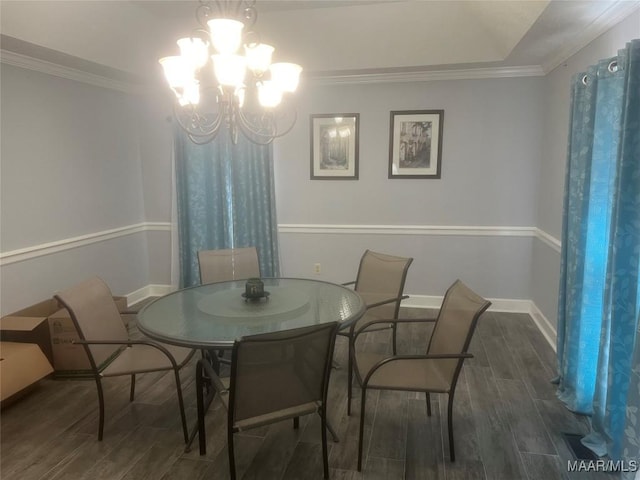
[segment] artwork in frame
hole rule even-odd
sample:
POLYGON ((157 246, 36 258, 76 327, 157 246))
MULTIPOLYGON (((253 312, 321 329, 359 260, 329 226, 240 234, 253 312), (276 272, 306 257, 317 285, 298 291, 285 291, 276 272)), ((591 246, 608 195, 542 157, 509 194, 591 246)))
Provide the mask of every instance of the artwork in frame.
POLYGON ((389 164, 388 178, 440 179, 441 175, 442 143, 444 110, 422 110, 420 111, 392 111, 390 117, 389 164))
POLYGON ((359 113, 337 113, 335 114, 312 114, 310 119, 311 157, 311 166, 310 179, 315 180, 358 180, 359 132, 359 113))

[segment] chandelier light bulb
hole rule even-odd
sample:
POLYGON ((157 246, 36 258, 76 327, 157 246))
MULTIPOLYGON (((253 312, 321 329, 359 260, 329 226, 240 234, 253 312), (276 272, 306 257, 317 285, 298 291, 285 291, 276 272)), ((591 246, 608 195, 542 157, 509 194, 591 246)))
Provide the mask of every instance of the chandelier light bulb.
POLYGON ((217 18, 208 21, 207 24, 209 27, 212 44, 218 53, 224 55, 228 55, 236 53, 241 44, 242 38, 242 31, 244 27, 243 23, 239 21, 225 18, 217 18))
POLYGON ((268 70, 271 63, 272 55, 274 51, 274 47, 266 44, 253 44, 251 45, 245 45, 245 55, 247 59, 247 66, 254 74, 259 76, 268 70))
POLYGON ((218 83, 224 86, 238 87, 244 82, 244 78, 246 74, 246 59, 244 56, 231 54, 225 55, 212 55, 214 71, 218 83))
POLYGON ((272 108, 277 107, 280 103, 282 99, 282 91, 278 87, 273 81, 266 81, 258 84, 258 97, 260 105, 266 108, 272 108))
POLYGON ((271 80, 277 84, 281 91, 286 92, 294 92, 297 88, 299 81, 300 74, 302 69, 299 65, 291 63, 273 63, 269 69, 271 73, 271 80))
POLYGON ((177 43, 180 49, 181 55, 191 65, 194 70, 202 67, 207 63, 209 56, 209 44, 200 38, 182 38, 177 41, 177 43))
POLYGON ((183 92, 181 97, 179 97, 179 102, 181 106, 192 105, 198 105, 200 98, 200 92, 199 83, 193 79, 191 82, 184 86, 183 92))
POLYGON ((182 88, 193 81, 193 70, 186 59, 180 56, 170 56, 159 59, 159 63, 162 65, 166 79, 172 89, 182 88))

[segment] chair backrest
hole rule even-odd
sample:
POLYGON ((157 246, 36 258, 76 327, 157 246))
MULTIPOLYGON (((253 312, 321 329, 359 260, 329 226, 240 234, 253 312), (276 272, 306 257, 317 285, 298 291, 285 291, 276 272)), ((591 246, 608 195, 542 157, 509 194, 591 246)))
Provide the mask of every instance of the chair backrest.
MULTIPOLYGON (((128 340, 128 334, 110 290, 104 281, 97 277, 93 277, 55 295, 56 299, 68 310, 80 337, 83 340, 107 340, 124 341, 128 340)), ((85 348, 94 369, 99 367, 122 347, 121 345, 92 345, 85 348)))
MULTIPOLYGON (((460 280, 456 280, 449 288, 446 293, 434 327, 427 351, 428 354, 455 354, 466 353, 480 316, 492 303, 475 293, 460 280)), ((443 360, 436 363, 443 377, 454 383, 463 362, 457 359, 443 360)))
POLYGON ((232 355, 231 377, 229 403, 229 417, 233 424, 243 420, 315 402, 324 402, 326 398, 335 338, 338 325, 337 321, 290 330, 244 337, 235 342, 232 355))
MULTIPOLYGON (((388 298, 400 297, 403 293, 408 270, 414 258, 408 258, 396 256, 375 252, 370 250, 366 250, 361 259, 358 271, 355 287, 356 291, 361 293, 382 294, 388 298)), ((396 310, 390 315, 397 316, 400 305, 399 301, 387 307, 396 310)))
POLYGON ((199 251, 198 255, 200 274, 200 279, 202 284, 234 280, 241 280, 256 277, 260 277, 260 269, 256 247, 247 247, 245 248, 239 248, 199 251))

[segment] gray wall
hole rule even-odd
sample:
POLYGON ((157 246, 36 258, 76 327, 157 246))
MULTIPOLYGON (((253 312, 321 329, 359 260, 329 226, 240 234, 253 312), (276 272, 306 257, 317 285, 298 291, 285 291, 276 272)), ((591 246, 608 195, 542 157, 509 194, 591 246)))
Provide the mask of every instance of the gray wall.
MULTIPOLYGON (((138 100, 127 94, 4 64, 1 70, 1 192, 0 241, 3 254, 138 224, 145 221, 142 188, 143 184, 137 123, 138 100)), ((147 242, 144 233, 132 233, 114 239, 14 262, 16 257, 4 258, 0 276, 2 314, 52 296, 54 292, 94 274, 102 276, 118 294, 128 293, 148 284, 147 242)))
MULTIPOLYGON (((617 51, 633 38, 640 38, 640 10, 636 12, 594 41, 546 76, 544 80, 541 99, 544 103, 543 139, 538 162, 540 170, 540 180, 536 194, 536 226, 559 240, 561 236, 564 181, 570 104, 570 82, 573 75, 601 59, 616 55, 617 51)), ((536 244, 533 250, 533 272, 530 297, 554 327, 557 323, 557 295, 559 276, 560 251, 536 239, 536 244)))
POLYGON ((366 247, 415 258, 408 277, 407 292, 417 295, 441 295, 455 278, 462 279, 489 297, 527 299, 530 292, 531 238, 499 236, 501 228, 532 227, 535 223, 535 199, 542 120, 541 91, 543 78, 509 78, 502 79, 433 81, 410 83, 321 86, 305 85, 300 95, 298 123, 291 133, 277 142, 275 149, 278 220, 280 224, 298 225, 390 226, 392 235, 371 233, 366 227, 361 233, 326 234, 320 227, 316 233, 280 232, 282 274, 293 276, 311 276, 314 263, 321 263, 322 272, 319 277, 334 281, 349 280, 355 275, 359 258, 366 247), (411 110, 444 109, 442 179, 387 179, 390 110, 411 110), (310 180, 309 115, 313 113, 353 113, 360 113, 360 177, 358 181, 310 180), (497 234, 484 237, 453 234, 427 235, 415 231, 398 235, 397 226, 458 226, 469 229, 488 226, 497 234))

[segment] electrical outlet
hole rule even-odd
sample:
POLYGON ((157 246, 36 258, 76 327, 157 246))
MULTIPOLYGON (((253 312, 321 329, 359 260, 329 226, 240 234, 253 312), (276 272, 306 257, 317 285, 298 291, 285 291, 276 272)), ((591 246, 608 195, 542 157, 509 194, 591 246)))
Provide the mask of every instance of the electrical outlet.
POLYGON ((321 264, 319 263, 315 263, 314 266, 314 273, 316 274, 320 274, 321 272, 321 264))

